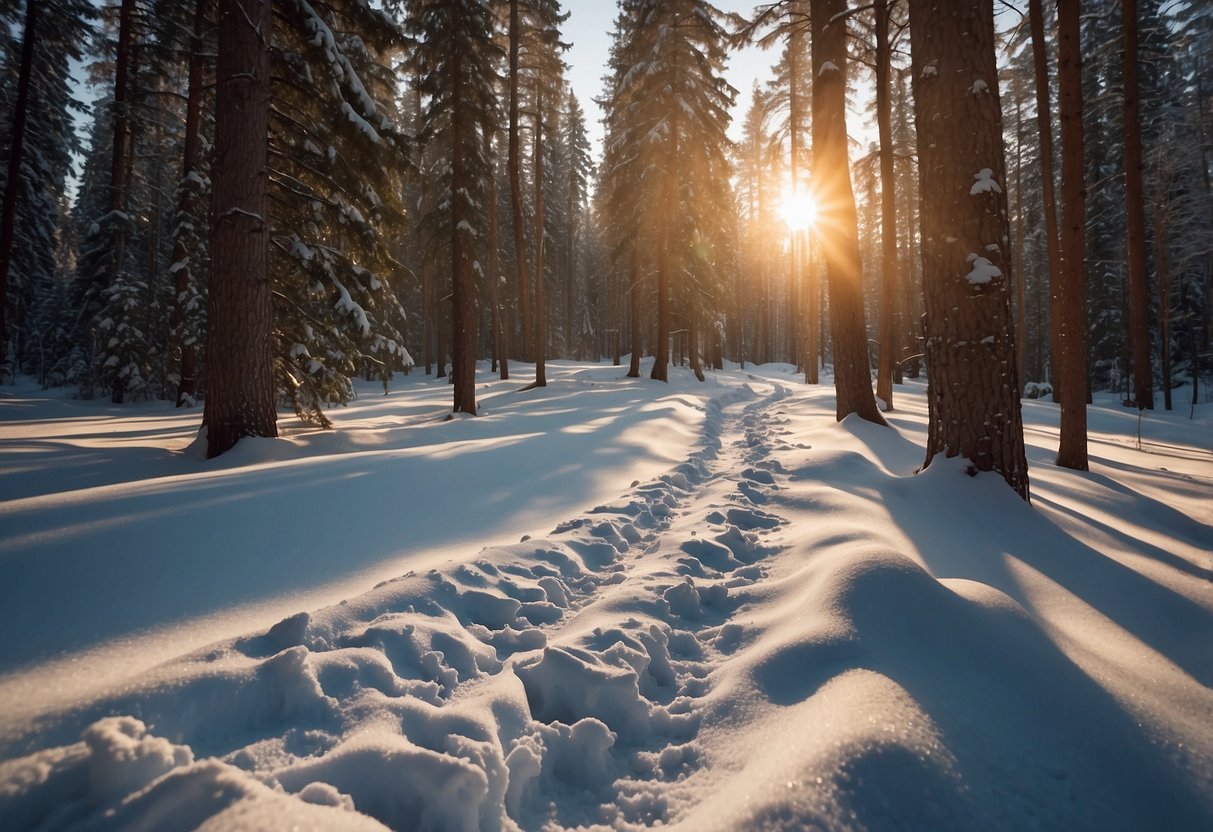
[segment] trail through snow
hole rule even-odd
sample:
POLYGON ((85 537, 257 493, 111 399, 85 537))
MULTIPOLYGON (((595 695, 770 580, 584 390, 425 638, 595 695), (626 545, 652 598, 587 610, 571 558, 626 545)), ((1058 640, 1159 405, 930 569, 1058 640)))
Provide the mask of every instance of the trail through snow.
POLYGON ((1213 822, 1213 621, 1209 521, 1198 509, 1213 464, 1197 461, 1192 499, 1176 501, 1168 529, 1146 522, 1163 504, 1137 492, 1112 522, 1124 486, 1098 472, 1084 478, 1039 466, 1037 508, 1027 506, 993 476, 968 477, 962 466, 942 460, 919 475, 921 404, 903 394, 890 431, 851 418, 834 425, 822 395, 768 372, 720 386, 704 404, 700 435, 688 457, 608 500, 558 522, 550 533, 408 572, 333 606, 305 611, 154 668, 103 694, 41 715, 8 733, 0 750, 0 828, 142 828, 493 829, 594 827, 940 829, 1201 829, 1213 822), (1079 538, 1067 499, 1106 526, 1096 548, 1079 538), (1151 528, 1125 544, 1135 522, 1151 528))

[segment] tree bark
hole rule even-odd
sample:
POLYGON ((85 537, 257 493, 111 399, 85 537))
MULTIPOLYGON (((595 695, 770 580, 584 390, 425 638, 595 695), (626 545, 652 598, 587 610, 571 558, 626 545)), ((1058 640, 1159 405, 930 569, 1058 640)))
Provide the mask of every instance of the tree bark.
POLYGON ((0 223, 0 375, 5 364, 8 341, 6 316, 8 277, 15 234, 16 211, 21 182, 21 169, 32 79, 32 57, 38 33, 38 17, 42 0, 27 0, 19 75, 12 124, 12 132, 2 216, 0 223))
POLYGON ((183 143, 181 178, 178 193, 178 220, 174 238, 173 257, 175 299, 171 317, 171 328, 179 339, 179 378, 176 400, 177 407, 189 404, 196 396, 196 349, 192 343, 187 343, 181 336, 188 316, 184 307, 192 279, 191 263, 194 255, 188 248, 196 243, 196 233, 182 233, 181 222, 188 222, 192 226, 199 186, 197 182, 200 154, 200 132, 203 91, 203 66, 202 39, 206 24, 206 0, 196 0, 188 61, 186 115, 183 143))
POLYGON ((642 273, 641 275, 639 238, 633 241, 631 257, 629 298, 630 296, 630 314, 629 318, 631 349, 629 368, 627 377, 636 378, 640 377, 640 361, 642 349, 641 310, 642 273))
POLYGON ((486 124, 484 130, 484 143, 485 157, 489 162, 490 166, 488 186, 489 252, 489 273, 488 278, 490 289, 492 340, 494 361, 501 380, 509 380, 508 358, 503 335, 500 296, 500 274, 498 196, 496 173, 496 165, 493 159, 492 137, 494 132, 490 124, 486 124))
POLYGON ((534 341, 530 303, 530 277, 527 265, 523 202, 522 193, 519 124, 519 56, 521 32, 519 13, 519 0, 509 0, 509 91, 508 174, 510 183, 515 255, 515 269, 518 292, 523 360, 531 360, 534 341))
POLYGON ((1157 277, 1160 327, 1160 358, 1161 382, 1165 410, 1172 411, 1172 403, 1171 308, 1172 270, 1167 209, 1165 202, 1167 196, 1163 193, 1153 205, 1155 260, 1157 277))
POLYGON ((1063 262, 1059 283, 1061 325, 1059 362, 1062 391, 1061 401, 1060 440, 1057 465, 1083 471, 1088 470, 1086 409, 1087 387, 1087 335, 1085 249, 1085 191, 1083 179, 1083 142, 1079 0, 1059 0, 1059 61, 1060 115, 1062 131, 1062 200, 1063 224, 1060 249, 1063 262))
POLYGON ((267 183, 268 179, 268 123, 270 88, 270 31, 272 16, 270 0, 218 0, 219 19, 214 163, 212 174, 211 234, 212 254, 209 292, 207 358, 208 388, 204 411, 208 459, 228 451, 243 436, 277 436, 274 375, 271 354, 272 299, 268 271, 267 183))
POLYGON ((836 398, 836 418, 840 420, 852 413, 877 424, 886 424, 873 395, 862 295, 862 272, 859 249, 856 207, 850 179, 845 117, 846 99, 846 0, 812 0, 810 11, 812 23, 812 64, 815 78, 812 131, 814 176, 822 203, 819 235, 826 261, 836 398))
POLYGON ((546 387, 546 323, 547 317, 545 305, 545 228, 543 137, 543 91, 536 89, 536 111, 534 121, 534 210, 535 262, 535 302, 533 328, 534 332, 535 387, 546 387))
POLYGON ((470 230, 471 218, 467 210, 468 196, 474 188, 465 158, 465 146, 473 140, 469 134, 473 129, 469 116, 470 105, 466 100, 463 85, 463 56, 456 52, 451 58, 450 66, 452 95, 451 104, 451 282, 451 331, 452 361, 451 370, 454 397, 453 411, 474 415, 477 410, 475 392, 476 335, 476 316, 470 230))
POLYGON ((1050 378, 1054 403, 1061 400, 1060 358, 1062 346, 1061 337, 1060 285, 1062 270, 1054 180, 1054 154, 1046 44, 1044 30, 1044 18, 1041 0, 1029 0, 1029 18, 1033 51, 1038 128, 1040 139, 1040 153, 1046 241, 1049 266, 1050 303, 1050 378))
POLYGON ((1124 164, 1125 176, 1127 261, 1129 276, 1129 335, 1134 385, 1134 401, 1138 408, 1153 409, 1154 401, 1149 322, 1149 296, 1142 174, 1142 143, 1139 112, 1138 73, 1138 28, 1136 0, 1121 0, 1124 38, 1123 77, 1124 164))
POLYGON ((881 178, 881 205, 882 285, 879 330, 876 395, 884 403, 887 410, 893 410, 893 380, 899 347, 896 336, 897 327, 899 284, 894 155, 891 122, 891 45, 889 37, 889 12, 886 0, 875 0, 876 78, 876 96, 881 178))
POLYGON ((939 455, 966 458, 972 473, 996 470, 1021 497, 1028 499, 1029 487, 1022 426, 1009 283, 1010 261, 1005 168, 995 49, 992 0, 942 6, 930 0, 910 0, 914 92, 920 172, 925 349, 928 372, 928 441, 925 468, 939 455))

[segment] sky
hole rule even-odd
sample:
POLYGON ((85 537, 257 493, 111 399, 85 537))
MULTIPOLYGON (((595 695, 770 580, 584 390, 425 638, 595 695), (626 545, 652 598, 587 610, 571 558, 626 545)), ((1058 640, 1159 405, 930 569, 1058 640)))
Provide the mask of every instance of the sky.
MULTIPOLYGON (((564 40, 573 44, 564 57, 569 66, 567 77, 587 116, 596 160, 600 154, 602 135, 602 111, 593 101, 602 91, 616 9, 615 0, 566 0, 565 9, 571 14, 565 25, 564 40)), ((739 125, 751 98, 751 91, 755 79, 764 83, 778 56, 776 49, 762 50, 754 46, 732 53, 725 77, 739 91, 730 134, 735 140, 740 138, 739 125)), ((715 4, 723 11, 751 15, 758 0, 720 0, 715 4)))

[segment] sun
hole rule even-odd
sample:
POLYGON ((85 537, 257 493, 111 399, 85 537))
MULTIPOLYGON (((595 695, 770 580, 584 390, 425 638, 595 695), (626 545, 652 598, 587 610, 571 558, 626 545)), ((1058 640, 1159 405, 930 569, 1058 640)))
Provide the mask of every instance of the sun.
POLYGON ((818 206, 816 200, 809 191, 800 188, 794 189, 788 188, 783 191, 779 207, 780 216, 790 231, 797 232, 811 228, 816 222, 818 214, 818 206))

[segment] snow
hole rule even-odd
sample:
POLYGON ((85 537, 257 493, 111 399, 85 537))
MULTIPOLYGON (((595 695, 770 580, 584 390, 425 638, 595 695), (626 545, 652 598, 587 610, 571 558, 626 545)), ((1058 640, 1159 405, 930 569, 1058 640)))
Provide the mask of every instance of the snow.
POLYGON ((989 91, 988 84, 982 79, 979 78, 974 80, 969 90, 970 95, 976 95, 980 93, 987 92, 989 91))
POLYGON ((993 178, 994 173, 992 169, 988 168, 983 168, 973 177, 975 181, 970 190, 970 195, 974 196, 985 193, 1002 193, 1002 188, 993 178))
POLYGON ((822 77, 831 73, 835 73, 839 72, 839 67, 831 61, 826 61, 821 64, 818 73, 818 77, 822 77))
POLYGON ((989 283, 993 280, 1002 276, 1001 270, 988 259, 971 252, 966 259, 970 266, 970 271, 966 274, 966 278, 971 285, 984 285, 989 283))
POLYGON ((1034 503, 1025 505, 996 475, 968 476, 960 461, 937 459, 921 474, 927 406, 922 383, 896 386, 887 429, 850 417, 836 424, 831 388, 804 385, 786 364, 715 373, 704 385, 673 368, 670 385, 622 378, 622 368, 552 361, 548 388, 528 391, 525 364, 503 383, 481 368, 481 417, 448 421, 449 386, 413 372, 384 397, 369 383, 326 433, 283 420, 280 440, 242 440, 231 454, 206 462, 192 443, 199 415, 156 403, 123 407, 44 393, 25 380, 0 396, 0 828, 186 828, 493 829, 600 827, 937 829, 1208 828, 1213 821, 1213 553, 1211 405, 1198 405, 1196 420, 1156 411, 1138 428, 1138 416, 1099 396, 1089 410, 1092 470, 1084 474, 1055 467, 1058 406, 1044 399, 1023 402, 1034 503))

